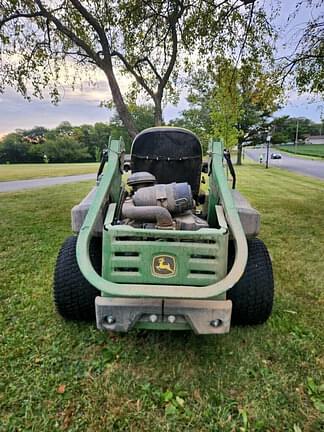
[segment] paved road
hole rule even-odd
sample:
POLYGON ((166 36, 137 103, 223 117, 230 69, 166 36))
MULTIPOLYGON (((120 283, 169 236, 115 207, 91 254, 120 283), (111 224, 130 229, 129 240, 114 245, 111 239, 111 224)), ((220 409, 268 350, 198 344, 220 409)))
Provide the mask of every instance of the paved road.
POLYGON ((96 174, 84 174, 82 175, 64 176, 58 177, 33 179, 29 180, 20 180, 16 181, 0 182, 0 192, 12 192, 21 190, 26 189, 31 189, 69 183, 77 182, 87 180, 92 180, 96 179, 96 174))
MULTIPOLYGON (((281 153, 283 159, 270 159, 271 152, 280 152, 274 149, 270 149, 269 156, 269 167, 273 166, 291 171, 305 175, 310 176, 324 180, 324 161, 319 160, 305 159, 300 157, 288 156, 287 154, 281 153)), ((251 158, 256 161, 258 161, 261 153, 265 164, 266 156, 266 147, 261 149, 245 149, 245 153, 251 158)))
MULTIPOLYGON (((96 178, 96 174, 85 174, 81 175, 65 176, 58 177, 33 179, 29 180, 20 180, 16 181, 0 182, 0 192, 12 192, 27 189, 31 189, 61 184, 77 182, 87 180, 93 180, 96 178)), ((269 159, 269 167, 273 166, 285 169, 324 180, 324 161, 307 159, 297 157, 289 156, 283 153, 282 154, 282 159, 278 160, 269 159)), ((265 162, 266 148, 260 149, 245 149, 245 153, 251 158, 256 161, 259 161, 260 154, 263 154, 265 162)), ((272 149, 269 154, 277 150, 272 149)))

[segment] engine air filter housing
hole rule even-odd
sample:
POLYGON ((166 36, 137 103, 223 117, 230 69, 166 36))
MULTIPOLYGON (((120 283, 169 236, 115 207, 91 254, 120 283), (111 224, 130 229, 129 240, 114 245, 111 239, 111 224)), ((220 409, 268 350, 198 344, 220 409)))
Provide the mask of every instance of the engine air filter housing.
POLYGON ((146 172, 140 171, 142 172, 137 172, 130 175, 127 180, 127 184, 135 190, 136 190, 143 187, 152 186, 156 183, 156 179, 154 175, 148 172, 146 172))
POLYGON ((134 206, 159 206, 164 207, 172 213, 177 214, 183 213, 184 211, 192 209, 194 204, 193 202, 191 188, 188 183, 174 183, 166 184, 159 184, 149 187, 141 188, 136 191, 133 197, 134 206))

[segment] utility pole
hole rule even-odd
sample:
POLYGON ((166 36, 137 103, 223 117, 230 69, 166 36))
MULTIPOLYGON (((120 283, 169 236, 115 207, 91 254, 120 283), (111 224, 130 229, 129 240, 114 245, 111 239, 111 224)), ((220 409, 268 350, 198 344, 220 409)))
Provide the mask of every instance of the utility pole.
POLYGON ((270 128, 266 139, 267 143, 267 147, 266 160, 266 169, 268 169, 269 165, 269 151, 271 139, 271 137, 270 128))
POLYGON ((297 152, 298 136, 299 121, 297 118, 296 128, 295 143, 295 155, 297 152))

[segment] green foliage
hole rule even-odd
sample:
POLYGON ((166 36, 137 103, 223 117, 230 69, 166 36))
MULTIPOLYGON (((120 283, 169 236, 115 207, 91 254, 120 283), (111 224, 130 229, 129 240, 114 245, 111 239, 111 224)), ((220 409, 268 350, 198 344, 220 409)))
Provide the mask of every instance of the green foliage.
MULTIPOLYGON (((11 163, 35 163, 50 162, 54 163, 71 162, 80 162, 99 161, 103 149, 107 147, 110 135, 114 139, 118 139, 123 136, 126 146, 126 151, 130 152, 131 140, 126 129, 117 113, 112 119, 110 123, 96 123, 93 125, 83 125, 74 127, 68 122, 63 122, 54 129, 48 129, 38 126, 30 130, 16 130, 16 132, 5 136, 0 142, 0 163, 10 162, 11 163)), ((140 106, 133 104, 129 106, 130 111, 133 115, 136 126, 139 131, 154 126, 154 111, 153 107, 148 105, 140 106)))
POLYGON ((162 106, 168 101, 174 103, 178 100, 179 92, 188 72, 204 59, 227 54, 232 58, 236 57, 238 49, 242 49, 260 59, 269 53, 269 40, 275 34, 263 7, 250 2, 232 0, 217 2, 207 0, 159 1, 123 0, 103 1, 105 0, 59 2, 57 7, 51 7, 51 2, 27 0, 23 2, 14 0, 0 0, 0 36, 3 62, 0 67, 0 91, 10 85, 26 97, 43 97, 43 90, 47 90, 55 103, 59 101, 60 83, 62 76, 65 85, 75 86, 78 81, 84 79, 84 70, 88 73, 90 80, 93 67, 103 71, 109 83, 114 104, 123 123, 132 137, 136 132, 133 119, 124 101, 117 77, 119 72, 131 79, 132 86, 129 96, 133 102, 141 94, 154 104, 155 124, 162 124, 162 106), (67 61, 72 62, 67 75, 65 69, 67 61), (65 80, 65 74, 74 79, 65 80))
POLYGON ((307 377, 307 391, 313 403, 315 408, 319 411, 324 414, 324 383, 320 384, 315 383, 313 378, 311 377, 307 377))
MULTIPOLYGON (((131 102, 128 106, 134 120, 135 127, 139 132, 147 128, 155 126, 154 111, 154 107, 151 105, 137 105, 131 102)), ((117 112, 113 117, 111 121, 112 133, 112 138, 116 139, 122 136, 124 140, 127 152, 131 151, 130 150, 132 141, 126 129, 123 125, 123 122, 117 112)))
MULTIPOLYGON (((66 122, 51 130, 39 127, 29 130, 24 131, 20 130, 6 136, 0 141, 0 162, 20 163, 67 162, 84 162, 97 160, 92 152, 93 145, 97 145, 96 142, 87 141, 87 130, 83 127, 73 127, 66 122)), ((89 126, 88 128, 95 131, 95 127, 89 126)), ((107 145, 108 139, 104 145, 107 145)))
POLYGON ((243 113, 242 100, 242 96, 240 93, 238 83, 238 73, 230 62, 222 60, 224 61, 218 61, 218 66, 216 72, 212 70, 212 74, 215 84, 211 91, 210 99, 209 103, 211 111, 210 115, 212 123, 212 132, 215 137, 222 139, 225 148, 229 149, 230 148, 237 144, 240 135, 242 135, 242 130, 239 129, 239 120, 243 113))
POLYGON ((239 128, 242 132, 241 138, 240 142, 254 138, 260 132, 265 131, 270 115, 279 108, 283 100, 283 89, 279 86, 276 73, 271 69, 264 68, 262 62, 258 63, 254 61, 244 63, 238 72, 239 76, 239 88, 242 96, 241 105, 241 115, 239 119, 239 128))
POLYGON ((224 140, 225 147, 231 147, 236 144, 242 145, 243 141, 258 138, 258 133, 265 129, 270 114, 277 109, 282 97, 282 90, 276 82, 276 77, 272 71, 265 69, 263 63, 260 63, 253 58, 242 60, 240 67, 235 67, 231 60, 216 58, 203 69, 199 69, 191 81, 191 89, 188 99, 191 109, 183 111, 182 117, 172 122, 174 124, 183 125, 195 131, 202 141, 206 150, 208 140, 212 136, 216 136, 224 140))
POLYGON ((32 156, 32 152, 35 157, 35 153, 28 143, 23 140, 23 135, 15 133, 11 133, 4 137, 1 142, 0 153, 0 161, 5 162, 18 163, 23 161, 30 162, 37 162, 41 160, 41 158, 36 157, 36 161, 32 156))
POLYGON ((296 133, 297 121, 298 123, 298 139, 303 140, 309 135, 319 135, 324 132, 324 122, 320 123, 316 123, 309 119, 305 118, 295 118, 287 116, 282 116, 275 119, 271 123, 272 131, 272 141, 274 144, 278 144, 290 142, 295 142, 296 133))
POLYGON ((296 3, 295 12, 287 19, 293 22, 296 17, 301 13, 310 17, 298 22, 298 31, 294 35, 296 40, 294 49, 283 58, 279 67, 283 76, 283 80, 287 80, 298 89, 300 93, 305 92, 316 94, 324 96, 324 25, 323 0, 301 0, 296 3))
POLYGON ((50 161, 57 163, 68 162, 77 162, 84 161, 82 162, 90 161, 91 157, 86 148, 82 143, 77 141, 74 137, 70 136, 58 136, 55 140, 51 139, 46 140, 44 147, 44 153, 50 161))

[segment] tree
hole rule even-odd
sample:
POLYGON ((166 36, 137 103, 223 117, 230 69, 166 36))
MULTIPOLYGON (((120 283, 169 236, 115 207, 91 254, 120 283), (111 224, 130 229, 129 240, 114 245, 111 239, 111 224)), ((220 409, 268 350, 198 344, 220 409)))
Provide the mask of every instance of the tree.
POLYGON ((269 70, 264 70, 264 65, 254 59, 242 60, 240 66, 236 67, 227 59, 217 59, 212 63, 208 64, 206 69, 200 69, 191 82, 191 91, 188 98, 191 107, 189 111, 183 111, 183 118, 188 119, 188 113, 195 113, 195 117, 200 119, 201 126, 198 134, 206 142, 211 136, 215 135, 222 139, 228 148, 238 143, 238 164, 241 164, 241 158, 243 142, 254 138, 258 132, 263 130, 272 112, 276 110, 281 99, 282 89, 276 82, 276 76, 269 70))
POLYGON ((203 56, 213 56, 215 52, 236 55, 238 46, 245 50, 252 50, 257 57, 259 47, 265 48, 271 30, 263 9, 256 6, 254 1, 226 0, 113 0, 109 2, 102 0, 78 0, 47 2, 40 0, 0 0, 0 33, 3 61, 0 72, 0 87, 13 86, 25 96, 29 95, 28 82, 33 88, 33 96, 42 97, 44 87, 48 89, 54 101, 59 99, 58 81, 64 62, 71 61, 83 67, 96 67, 103 71, 109 83, 113 101, 119 116, 131 137, 135 136, 137 131, 134 121, 121 92, 116 72, 121 71, 133 79, 133 98, 141 90, 153 102, 156 126, 162 123, 162 106, 168 100, 177 100, 179 82, 184 79, 185 69, 189 70, 195 57, 201 61, 203 56))
POLYGON ((309 135, 317 135, 321 134, 322 130, 322 123, 316 123, 307 118, 299 117, 300 118, 295 118, 287 116, 282 116, 277 118, 276 118, 271 122, 272 134, 272 142, 275 144, 280 144, 289 142, 292 143, 295 141, 296 133, 297 121, 298 123, 298 138, 303 140, 309 135))
POLYGON ((91 160, 91 156, 88 152, 88 150, 81 142, 77 141, 74 137, 68 136, 57 136, 55 140, 51 139, 46 140, 44 147, 44 153, 47 157, 50 162, 60 163, 77 162, 86 162, 91 160))
MULTIPOLYGON (((207 151, 209 139, 212 137, 212 124, 210 114, 210 108, 208 104, 208 100, 204 99, 200 103, 199 105, 192 102, 189 104, 191 105, 189 109, 182 111, 181 117, 171 120, 169 125, 186 128, 190 130, 196 134, 199 138, 202 144, 204 152, 207 151)), ((190 94, 187 99, 190 100, 190 94)))
POLYGON ((102 150, 108 146, 109 138, 112 133, 112 128, 110 124, 99 122, 98 122, 94 125, 91 136, 91 140, 92 146, 96 147, 97 151, 95 160, 99 160, 102 150))
POLYGON ((289 21, 294 21, 294 19, 302 9, 308 8, 312 8, 311 18, 304 24, 302 29, 296 32, 295 37, 296 43, 294 49, 289 53, 281 58, 279 69, 281 73, 281 80, 284 81, 292 77, 295 85, 300 92, 309 92, 318 94, 324 96, 324 23, 323 0, 302 0, 296 3, 296 8, 293 14, 289 17, 289 21))
POLYGON ((230 148, 237 144, 239 138, 242 134, 242 130, 239 129, 239 119, 243 112, 242 103, 242 96, 239 91, 237 76, 237 72, 231 63, 231 62, 225 60, 219 61, 219 65, 216 72, 213 73, 215 80, 215 84, 211 92, 211 97, 209 103, 211 111, 210 113, 212 124, 212 131, 215 136, 222 138, 225 148, 230 148))
POLYGON ((1 162, 11 162, 18 163, 27 158, 27 143, 24 143, 20 134, 19 135, 15 133, 12 133, 7 135, 2 139, 0 151, 0 158, 1 162))
POLYGON ((282 102, 283 94, 282 88, 278 85, 276 73, 262 69, 262 63, 250 63, 243 64, 239 72, 238 85, 242 96, 241 103, 242 108, 238 126, 241 133, 238 140, 238 145, 237 164, 240 165, 242 160, 243 142, 252 139, 258 132, 264 132, 268 124, 270 115, 279 108, 282 102))
MULTIPOLYGON (((147 128, 151 127, 155 125, 154 112, 154 107, 150 105, 143 105, 129 104, 128 108, 133 117, 135 126, 138 131, 141 131, 147 128)), ((119 139, 119 137, 123 137, 125 144, 127 153, 130 149, 132 140, 130 138, 127 131, 123 125, 122 121, 117 112, 111 120, 110 124, 112 129, 111 135, 113 139, 119 139)))
MULTIPOLYGON (((38 126, 30 130, 18 130, 14 133, 6 135, 0 142, 0 162, 21 163, 43 163, 45 154, 50 162, 81 162, 95 160, 95 155, 89 151, 92 149, 86 143, 83 135, 84 127, 73 127, 66 122, 64 122, 56 128, 51 130, 38 126)), ((93 127, 88 125, 88 131, 91 135, 93 127)))
MULTIPOLYGON (((97 123, 94 125, 87 125, 73 126, 67 121, 62 122, 55 128, 51 129, 47 129, 41 126, 37 126, 29 130, 16 130, 16 132, 5 136, 0 142, 0 162, 23 163, 29 162, 44 163, 44 156, 45 154, 50 162, 74 162, 99 161, 103 149, 107 148, 110 137, 117 139, 123 136, 126 146, 126 151, 130 151, 131 140, 117 113, 113 118, 110 123, 97 123)), ((130 105, 129 110, 133 116, 136 127, 139 131, 150 127, 154 125, 154 108, 149 105, 142 106, 130 105)))

